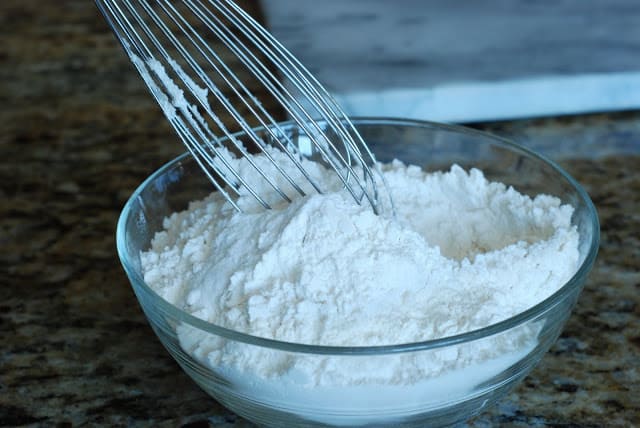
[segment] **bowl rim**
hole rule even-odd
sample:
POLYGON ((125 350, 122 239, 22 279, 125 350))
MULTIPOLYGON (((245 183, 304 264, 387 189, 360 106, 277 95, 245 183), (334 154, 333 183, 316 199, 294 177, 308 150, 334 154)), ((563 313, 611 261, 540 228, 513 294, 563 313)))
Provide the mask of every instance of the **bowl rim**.
MULTIPOLYGON (((126 255, 126 225, 134 202, 145 188, 159 176, 191 156, 190 152, 185 152, 166 163, 145 179, 134 191, 125 204, 118 219, 116 234, 116 245, 119 258, 141 305, 137 292, 141 290, 151 301, 152 305, 172 317, 193 327, 231 340, 253 345, 297 353, 333 355, 375 355, 401 353, 435 349, 481 339, 506 331, 537 317, 560 302, 567 296, 582 286, 582 280, 592 268, 598 252, 600 237, 600 228, 596 208, 587 193, 580 184, 557 164, 543 155, 510 140, 490 133, 458 125, 423 120, 382 117, 351 117, 351 122, 355 125, 373 125, 386 126, 390 125, 436 129, 490 139, 501 145, 546 163, 574 188, 578 196, 587 207, 593 231, 592 238, 585 258, 572 277, 554 293, 544 300, 521 313, 494 324, 460 334, 423 341, 397 344, 369 346, 334 346, 299 343, 276 340, 252 335, 217 325, 191 315, 164 299, 146 284, 142 276, 134 267, 126 255)), ((284 130, 298 125, 293 121, 284 121, 276 124, 284 130)), ((234 137, 243 136, 245 132, 234 133, 234 137)), ((254 131, 259 132, 265 127, 255 127, 254 131)))

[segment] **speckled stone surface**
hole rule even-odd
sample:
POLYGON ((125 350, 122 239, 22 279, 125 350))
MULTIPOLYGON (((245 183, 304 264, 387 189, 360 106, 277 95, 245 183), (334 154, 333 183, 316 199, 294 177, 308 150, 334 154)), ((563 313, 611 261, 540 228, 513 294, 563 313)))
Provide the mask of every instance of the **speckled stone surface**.
MULTIPOLYGON (((0 426, 135 426, 252 427, 207 396, 185 376, 155 338, 142 313, 116 256, 114 237, 117 217, 128 195, 150 172, 183 150, 114 40, 91 0, 45 2, 38 0, 3 0, 0 9, 0 161, 0 426)), ((614 114, 475 125, 535 146, 558 160, 587 188, 599 210, 602 227, 601 253, 576 309, 558 342, 526 380, 497 406, 468 422, 469 427, 506 426, 640 426, 640 155, 640 112, 614 114)))

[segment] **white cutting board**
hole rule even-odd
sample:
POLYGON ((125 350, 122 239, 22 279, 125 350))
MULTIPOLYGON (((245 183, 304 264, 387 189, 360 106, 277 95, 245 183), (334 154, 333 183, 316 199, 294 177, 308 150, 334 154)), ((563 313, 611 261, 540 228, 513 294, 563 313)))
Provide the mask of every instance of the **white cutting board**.
POLYGON ((361 116, 397 116, 424 119, 462 122, 640 108, 640 0, 487 0, 483 1, 403 0, 262 0, 268 27, 319 79, 338 99, 350 114, 361 116))

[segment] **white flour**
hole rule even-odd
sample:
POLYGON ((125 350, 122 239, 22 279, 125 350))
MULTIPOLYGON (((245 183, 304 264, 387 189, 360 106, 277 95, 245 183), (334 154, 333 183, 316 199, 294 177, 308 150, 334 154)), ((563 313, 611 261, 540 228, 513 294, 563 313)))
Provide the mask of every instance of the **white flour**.
MULTIPOLYGON (((449 172, 428 174, 396 161, 382 167, 397 209, 395 221, 374 215, 368 205, 357 206, 336 180, 335 175, 317 164, 306 165, 324 188, 332 187, 336 192, 299 198, 290 204, 280 204, 270 211, 262 210, 249 194, 240 197, 239 204, 246 212, 239 215, 216 193, 165 220, 165 230, 156 235, 149 251, 141 254, 146 283, 175 306, 207 321, 256 336, 298 343, 330 345, 385 345, 420 341, 463 333, 504 320, 532 306, 554 293, 576 271, 578 260, 578 233, 570 223, 573 208, 545 194, 532 199, 500 184, 488 182, 479 170, 465 171, 454 165, 449 172)), ((511 355, 515 360, 534 345, 538 327, 532 324, 492 339, 444 350, 379 357, 336 357, 286 353, 217 339, 182 324, 177 331, 183 349, 205 364, 244 380, 255 388, 265 381, 271 395, 288 380, 293 384, 317 388, 370 385, 409 386, 438 375, 451 376, 452 372, 511 355), (268 379, 279 379, 279 384, 268 384, 268 379)), ((486 377, 505 367, 475 369, 486 377)), ((261 194, 267 190, 257 177, 251 180, 261 194)), ((236 168, 247 171, 246 160, 239 159, 236 168)), ((478 375, 469 375, 468 382, 479 382, 478 375)), ((446 389, 435 391, 446 398, 446 389)), ((465 386, 446 383, 453 389, 465 386)))

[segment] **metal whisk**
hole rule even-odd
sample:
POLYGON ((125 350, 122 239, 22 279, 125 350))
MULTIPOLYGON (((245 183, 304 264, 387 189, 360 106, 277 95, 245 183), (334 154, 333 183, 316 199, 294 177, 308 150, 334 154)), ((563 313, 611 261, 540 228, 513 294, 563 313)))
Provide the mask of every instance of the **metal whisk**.
POLYGON ((248 184, 240 173, 232 168, 227 159, 229 149, 246 158, 273 190, 288 202, 290 198, 272 174, 281 174, 294 191, 304 194, 303 189, 270 154, 269 145, 279 148, 319 193, 323 191, 301 164, 302 155, 310 155, 309 146, 337 173, 346 188, 358 203, 367 200, 377 214, 382 210, 381 195, 373 175, 378 173, 374 156, 341 108, 305 67, 268 32, 232 0, 96 0, 97 5, 186 147, 215 186, 236 209, 240 210, 234 199, 243 187, 268 209, 267 199, 248 184), (262 93, 267 93, 299 128, 307 144, 307 149, 297 146, 255 95, 256 89, 262 93), (274 167, 266 171, 255 163, 247 148, 225 124, 227 114, 253 145, 273 162, 274 167))

